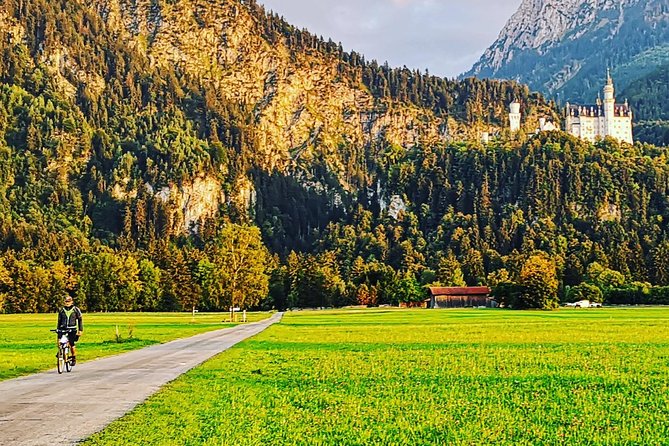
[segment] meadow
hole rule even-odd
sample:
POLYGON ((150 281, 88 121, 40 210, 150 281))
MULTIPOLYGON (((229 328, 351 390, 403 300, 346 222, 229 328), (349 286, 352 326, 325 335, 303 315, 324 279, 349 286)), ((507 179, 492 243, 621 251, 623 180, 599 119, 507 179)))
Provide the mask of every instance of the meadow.
MULTIPOLYGON (((187 337, 204 332, 233 326, 237 324, 224 322, 230 319, 229 313, 215 314, 197 313, 194 318, 191 313, 84 313, 84 333, 77 345, 77 361, 84 361, 116 354, 150 345, 187 337)), ((12 378, 56 367, 55 366, 56 335, 48 330, 55 328, 57 321, 57 314, 19 314, 15 315, 0 315, 0 360, 0 380, 12 378)), ((248 313, 248 321, 255 321, 268 317, 269 313, 248 313)))
POLYGON ((514 445, 645 445, 668 444, 669 426, 669 309, 646 308, 642 309, 564 309, 553 312, 514 312, 499 310, 389 310, 302 312, 287 313, 281 323, 225 352, 173 382, 142 405, 88 440, 85 445, 138 444, 172 445, 470 445, 491 444, 514 445))

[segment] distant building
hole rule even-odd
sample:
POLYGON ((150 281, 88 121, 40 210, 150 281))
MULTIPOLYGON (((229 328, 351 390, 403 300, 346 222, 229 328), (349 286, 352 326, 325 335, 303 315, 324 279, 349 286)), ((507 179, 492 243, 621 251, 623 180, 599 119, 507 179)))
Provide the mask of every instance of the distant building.
POLYGON ((452 308, 475 307, 497 307, 497 303, 490 298, 491 289, 487 287, 429 287, 431 297, 429 303, 429 308, 452 308))
POLYGON ((539 119, 539 127, 537 131, 537 133, 542 132, 554 131, 559 130, 559 127, 555 125, 555 123, 551 120, 547 120, 547 119, 543 117, 539 119))
MULTIPOLYGON (((518 101, 513 101, 509 106, 509 119, 510 129, 512 133, 518 132, 521 127, 521 105, 518 101)), ((535 133, 538 133, 546 131, 550 131, 559 130, 559 126, 558 126, 551 120, 542 117, 539 120, 539 127, 535 133)))
POLYGON ((615 91, 612 78, 608 73, 607 83, 604 89, 604 102, 599 97, 595 105, 574 105, 567 103, 566 108, 566 131, 575 136, 593 142, 596 138, 609 136, 629 143, 633 143, 632 125, 633 115, 628 103, 620 104, 615 104, 615 91))

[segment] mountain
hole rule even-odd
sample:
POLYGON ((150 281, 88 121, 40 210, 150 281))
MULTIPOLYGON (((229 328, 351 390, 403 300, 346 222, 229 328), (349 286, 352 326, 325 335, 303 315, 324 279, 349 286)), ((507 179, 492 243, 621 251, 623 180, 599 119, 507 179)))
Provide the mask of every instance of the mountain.
MULTIPOLYGON (((516 83, 485 81, 453 82, 412 71, 380 65, 295 28, 252 1, 156 0, 96 0, 90 1, 2 0, 0 11, 0 76, 6 119, 17 132, 7 132, 5 141, 41 171, 53 172, 54 178, 30 178, 50 185, 33 186, 36 192, 76 185, 81 196, 71 221, 81 221, 81 213, 87 213, 97 234, 104 237, 122 231, 124 211, 141 195, 164 210, 163 232, 182 234, 224 209, 237 215, 250 215, 262 194, 259 178, 276 173, 300 189, 329 197, 326 201, 346 206, 377 186, 368 166, 388 146, 407 148, 469 136, 477 137, 479 129, 505 126, 507 104, 515 97, 525 97, 530 115, 550 110, 542 98, 516 83)), ((296 239, 329 221, 329 212, 318 212, 315 221, 301 221, 292 227, 296 239)), ((23 219, 24 212, 7 212, 23 219)))
POLYGON ((523 0, 522 4, 501 32, 498 38, 466 75, 484 78, 515 79, 528 85, 533 89, 564 101, 581 102, 592 101, 602 87, 607 67, 611 68, 619 92, 623 91, 636 80, 652 73, 661 65, 669 62, 669 4, 664 0, 523 0))
POLYGON ((524 261, 541 251, 549 256, 563 285, 576 285, 603 268, 609 277, 669 284, 669 215, 667 149, 603 141, 593 145, 559 133, 532 135, 540 116, 556 115, 555 105, 516 81, 467 79, 455 81, 372 61, 295 27, 249 0, 0 0, 0 309, 8 312, 53 310, 63 292, 73 292, 88 311, 218 309, 263 302, 266 307, 326 306, 359 303, 386 303, 421 297, 423 285, 466 281, 470 284, 516 281, 524 261), (258 285, 251 294, 231 288, 229 261, 238 253, 253 253, 258 285), (507 131, 508 105, 515 98, 523 103, 523 131, 513 135, 507 131), (480 143, 483 130, 491 133, 491 143, 480 143))

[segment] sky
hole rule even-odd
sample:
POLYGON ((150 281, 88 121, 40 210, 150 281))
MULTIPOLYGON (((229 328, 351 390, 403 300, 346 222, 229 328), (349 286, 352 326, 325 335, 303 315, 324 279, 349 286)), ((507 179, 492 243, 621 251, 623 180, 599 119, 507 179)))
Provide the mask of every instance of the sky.
POLYGON ((506 22, 519 7, 521 0, 257 0, 267 8, 282 16, 291 24, 333 41, 342 43, 345 50, 363 53, 367 60, 388 61, 391 66, 406 66, 412 69, 429 70, 431 74, 446 77, 455 77, 471 68, 484 52, 496 39, 506 22))

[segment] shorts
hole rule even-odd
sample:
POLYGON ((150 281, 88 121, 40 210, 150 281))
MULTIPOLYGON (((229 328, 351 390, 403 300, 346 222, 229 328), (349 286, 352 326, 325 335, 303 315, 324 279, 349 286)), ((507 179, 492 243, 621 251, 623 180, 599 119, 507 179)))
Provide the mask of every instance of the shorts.
MULTIPOLYGON (((79 337, 76 332, 67 332, 68 340, 71 346, 75 346, 76 343, 79 339, 79 337)), ((57 339, 60 339, 61 335, 57 336, 57 339)))

